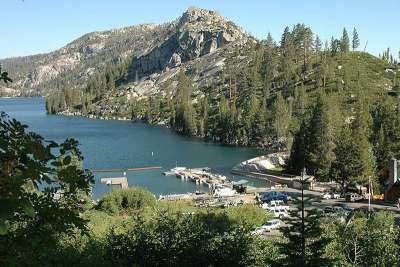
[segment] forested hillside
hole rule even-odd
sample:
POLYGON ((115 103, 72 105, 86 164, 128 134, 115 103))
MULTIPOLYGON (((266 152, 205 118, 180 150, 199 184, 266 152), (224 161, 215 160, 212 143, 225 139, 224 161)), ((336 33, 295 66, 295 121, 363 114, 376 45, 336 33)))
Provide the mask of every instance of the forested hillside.
POLYGON ((279 42, 274 41, 270 35, 263 41, 248 40, 240 46, 221 52, 225 57, 222 69, 214 74, 212 82, 203 85, 196 80, 205 70, 195 64, 177 67, 175 73, 160 85, 161 90, 138 94, 130 89, 131 85, 140 87, 148 78, 139 75, 130 62, 109 66, 106 71, 91 78, 84 91, 66 87, 47 101, 48 111, 52 113, 74 114, 107 118, 123 118, 167 125, 182 134, 233 145, 260 146, 270 151, 283 150, 292 151, 287 170, 297 174, 305 167, 308 172, 314 174, 321 180, 353 178, 363 182, 372 174, 385 174, 388 158, 399 155, 400 133, 399 80, 399 66, 387 50, 380 59, 367 53, 357 51, 360 41, 355 28, 350 35, 344 28, 342 37, 323 43, 306 25, 298 24, 290 28, 286 27, 279 42), (354 151, 350 158, 347 151, 354 151))

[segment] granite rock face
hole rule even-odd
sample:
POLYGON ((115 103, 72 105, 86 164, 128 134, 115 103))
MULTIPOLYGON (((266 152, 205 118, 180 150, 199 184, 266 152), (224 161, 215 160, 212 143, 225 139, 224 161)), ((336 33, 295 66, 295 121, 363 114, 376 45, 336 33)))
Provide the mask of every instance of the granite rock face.
MULTIPOLYGON (((239 27, 224 18, 216 12, 198 8, 189 8, 182 16, 172 22, 163 24, 145 24, 107 31, 90 33, 81 37, 62 48, 50 53, 23 57, 4 59, 0 60, 3 69, 8 71, 14 82, 7 86, 14 90, 12 94, 31 95, 46 95, 66 83, 78 86, 83 88, 89 76, 102 71, 107 63, 133 58, 131 68, 142 76, 153 80, 151 75, 157 73, 170 72, 177 68, 185 67, 199 60, 206 62, 203 58, 211 54, 217 54, 234 42, 244 43, 250 37, 239 27)), ((222 54, 217 61, 223 62, 222 54)))
POLYGON ((167 67, 176 67, 182 64, 203 56, 214 52, 228 44, 237 40, 245 39, 247 36, 240 28, 220 16, 217 12, 196 8, 190 8, 177 20, 171 23, 171 35, 163 42, 144 55, 137 56, 133 60, 133 68, 143 75, 147 75, 155 72, 164 70, 167 67))

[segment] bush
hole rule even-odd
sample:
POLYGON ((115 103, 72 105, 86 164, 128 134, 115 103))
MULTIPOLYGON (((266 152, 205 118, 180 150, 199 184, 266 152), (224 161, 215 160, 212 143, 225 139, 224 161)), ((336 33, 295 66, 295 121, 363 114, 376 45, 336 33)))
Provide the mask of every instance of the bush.
POLYGON ((112 261, 111 265, 116 266, 231 266, 266 266, 266 259, 270 257, 277 258, 276 251, 267 250, 272 246, 268 240, 255 238, 249 235, 249 228, 246 226, 234 224, 224 212, 216 212, 204 211, 193 214, 176 213, 164 210, 158 210, 148 221, 144 221, 138 217, 134 224, 127 227, 127 231, 111 231, 107 236, 104 248, 108 260, 112 261))
POLYGON ((155 197, 148 191, 143 188, 136 187, 134 188, 115 190, 108 193, 103 197, 98 206, 99 209, 112 214, 117 214, 130 213, 144 209, 146 207, 151 207, 155 205, 156 201, 155 197))
POLYGON ((265 223, 267 220, 272 219, 272 215, 268 213, 263 209, 257 206, 253 205, 242 205, 244 206, 235 207, 231 207, 225 210, 230 220, 235 224, 239 225, 243 225, 245 224, 251 227, 256 227, 261 225, 265 223))

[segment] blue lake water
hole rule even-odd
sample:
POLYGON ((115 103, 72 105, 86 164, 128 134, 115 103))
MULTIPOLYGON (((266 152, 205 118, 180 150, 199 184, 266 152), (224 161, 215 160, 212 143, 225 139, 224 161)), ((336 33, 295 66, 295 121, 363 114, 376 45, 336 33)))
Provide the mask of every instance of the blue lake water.
MULTIPOLYGON (((163 127, 125 121, 118 121, 91 119, 80 117, 69 117, 53 115, 47 115, 45 109, 45 102, 43 98, 10 98, 8 99, 0 99, 0 111, 4 111, 12 117, 21 121, 29 126, 29 130, 39 133, 47 139, 59 142, 71 137, 76 139, 80 142, 80 146, 85 158, 83 164, 85 168, 99 169, 110 168, 131 168, 149 166, 161 166, 162 170, 156 170, 127 173, 129 186, 142 186, 156 194, 182 193, 191 192, 196 190, 207 191, 205 186, 183 181, 174 177, 167 177, 162 175, 163 171, 168 170, 176 165, 188 167, 210 167, 213 172, 223 174, 234 180, 242 179, 229 173, 232 167, 236 164, 247 159, 260 155, 261 151, 253 148, 241 148, 220 145, 178 135, 171 130, 163 127)), ((93 189, 94 198, 98 198, 110 189, 105 185, 99 183, 99 179, 103 177, 115 177, 122 176, 122 173, 96 173, 96 182, 93 189)), ((262 181, 250 180, 250 184, 256 186, 263 185, 262 181)))

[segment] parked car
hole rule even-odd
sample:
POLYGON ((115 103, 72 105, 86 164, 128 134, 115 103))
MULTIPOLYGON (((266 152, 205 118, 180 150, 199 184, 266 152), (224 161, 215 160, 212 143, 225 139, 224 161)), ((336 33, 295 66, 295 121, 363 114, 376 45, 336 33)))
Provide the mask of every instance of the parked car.
POLYGON ((281 224, 281 221, 277 219, 273 219, 268 221, 267 222, 264 226, 266 231, 269 231, 279 228, 281 224))
POLYGON ((321 196, 322 198, 327 200, 332 198, 332 195, 330 193, 326 192, 324 193, 322 193, 321 196))
POLYGON ((363 197, 360 195, 356 193, 350 193, 346 195, 346 201, 351 202, 355 202, 363 200, 363 197))
POLYGON ((339 199, 340 197, 340 193, 334 192, 336 191, 333 191, 329 192, 325 192, 321 194, 321 197, 324 199, 339 199))
POLYGON ((258 235, 262 234, 266 231, 264 227, 263 226, 259 226, 261 227, 258 227, 249 233, 252 235, 258 235))
POLYGON ((258 227, 252 231, 251 232, 252 235, 257 235, 265 233, 263 232, 268 232, 273 230, 279 228, 281 224, 281 221, 277 219, 274 219, 267 221, 266 224, 262 225, 263 226, 258 227))
POLYGON ((263 202, 269 202, 275 200, 280 200, 286 202, 291 198, 285 193, 274 191, 270 191, 272 192, 266 192, 261 194, 260 196, 260 200, 263 202))
POLYGON ((274 211, 276 209, 282 209, 289 210, 289 206, 288 205, 284 205, 284 202, 280 200, 272 200, 271 202, 267 203, 263 203, 261 206, 262 208, 270 211, 274 211))
POLYGON ((283 209, 276 209, 273 211, 275 219, 276 218, 277 218, 281 219, 288 216, 288 214, 287 210, 286 210, 282 208, 283 209))
POLYGON ((340 193, 332 191, 333 192, 330 192, 332 200, 333 199, 339 199, 341 195, 340 194, 340 193))
POLYGON ((378 195, 373 195, 373 200, 384 200, 384 194, 376 194, 378 195))

